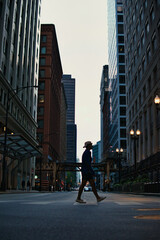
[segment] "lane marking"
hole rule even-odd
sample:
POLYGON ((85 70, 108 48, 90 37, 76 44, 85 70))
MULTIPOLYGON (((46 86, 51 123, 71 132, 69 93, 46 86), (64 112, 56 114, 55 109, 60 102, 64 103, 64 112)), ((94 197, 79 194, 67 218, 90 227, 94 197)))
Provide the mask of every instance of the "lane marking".
POLYGON ((98 204, 98 203, 94 201, 95 202, 88 201, 90 202, 82 203, 75 202, 73 205, 80 205, 87 206, 85 205, 89 206, 87 205, 93 206, 97 206, 98 204))
POLYGON ((135 209, 138 211, 160 211, 160 208, 145 208, 147 209, 143 208, 145 209, 135 209))
POLYGON ((20 204, 31 205, 33 204, 34 205, 45 205, 53 203, 55 203, 55 201, 38 201, 40 202, 36 201, 38 202, 24 202, 20 204))
POLYGON ((160 220, 160 215, 143 215, 139 216, 134 216, 135 219, 150 220, 160 220))
POLYGON ((144 205, 142 203, 136 202, 115 202, 116 204, 121 205, 144 205))

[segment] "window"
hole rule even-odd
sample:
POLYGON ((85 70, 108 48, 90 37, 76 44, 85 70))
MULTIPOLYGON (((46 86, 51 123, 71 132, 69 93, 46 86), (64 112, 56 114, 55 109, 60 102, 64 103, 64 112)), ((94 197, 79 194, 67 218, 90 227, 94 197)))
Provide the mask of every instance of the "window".
POLYGON ((135 110, 137 113, 137 99, 135 102, 135 110))
POLYGON ((38 47, 37 50, 36 56, 38 59, 38 47))
POLYGON ((46 54, 46 47, 41 47, 41 54, 46 54))
POLYGON ((44 107, 38 107, 38 115, 44 115, 44 107))
POLYGON ((126 149, 126 140, 120 140, 120 142, 121 148, 126 149))
POLYGON ((157 47, 157 41, 156 34, 155 31, 152 37, 152 49, 153 53, 154 53, 157 47))
POLYGON ((120 115, 123 116, 124 115, 125 117, 126 113, 126 107, 120 107, 120 115))
POLYGON ((121 46, 122 45, 118 46, 119 52, 120 53, 124 53, 124 46, 123 45, 121 46))
POLYGON ((138 35, 140 28, 139 21, 138 20, 136 27, 136 31, 138 35))
POLYGON ((158 29, 158 34, 160 39, 160 20, 159 20, 157 25, 158 29))
POLYGON ((44 69, 40 69, 39 74, 39 75, 40 78, 44 78, 45 76, 45 70, 44 69))
POLYGON ((42 35, 41 37, 41 41, 42 43, 46 43, 47 41, 47 36, 46 35, 42 35))
POLYGON ((126 103, 126 97, 124 96, 120 96, 120 105, 125 105, 126 103))
POLYGON ((3 43, 3 53, 5 53, 6 47, 6 40, 4 36, 3 43))
POLYGON ((141 104, 141 92, 139 95, 139 107, 141 104))
POLYGON ((149 32, 149 24, 148 19, 145 26, 145 32, 147 36, 149 32))
POLYGON ((146 87, 144 85, 143 90, 143 101, 145 101, 146 95, 146 87))
POLYGON ((150 61, 151 55, 150 44, 147 48, 147 65, 150 61))
POLYGON ((151 90, 151 77, 149 77, 148 80, 148 96, 150 94, 151 90))
POLYGON ((137 58, 137 51, 135 51, 134 54, 134 66, 135 66, 137 58))
POLYGON ((146 10, 147 8, 147 4, 148 6, 147 1, 148 0, 145 0, 145 4, 144 2, 145 6, 146 10))
POLYGON ((144 73, 146 64, 144 63, 146 63, 145 60, 145 55, 142 60, 142 73, 144 73))
POLYGON ((123 55, 119 55, 119 63, 125 63, 125 56, 123 55))
POLYGON ((118 22, 123 22, 123 15, 118 15, 118 22))
POLYGON ((119 13, 123 13, 123 7, 122 6, 118 6, 117 9, 118 14, 119 13))
POLYGON ((40 58, 40 65, 45 65, 46 63, 46 58, 40 58))
POLYGON ((37 139, 39 143, 42 143, 43 141, 43 133, 37 133, 37 139))
POLYGON ((125 65, 119 65, 119 73, 125 73, 125 65))
POLYGON ((139 65, 138 72, 138 80, 141 81, 142 75, 141 65, 140 67, 139 65))
POLYGON ((137 76, 135 76, 135 78, 134 83, 136 89, 137 86, 137 76))
POLYGON ((141 7, 140 14, 140 19, 141 23, 142 23, 144 15, 143 13, 143 9, 141 7))
POLYGON ((144 31, 141 35, 141 45, 143 48, 145 40, 144 37, 144 31))
POLYGON ((157 73, 157 67, 156 65, 153 71, 154 84, 155 83, 156 83, 157 80, 158 82, 157 73))
POLYGON ((125 94, 126 92, 125 86, 120 86, 119 89, 120 94, 125 94))
POLYGON ((38 97, 38 102, 40 103, 44 103, 45 100, 44 95, 40 94, 38 97))
POLYGON ((155 18, 155 15, 153 3, 150 10, 150 16, 151 22, 153 22, 155 18))
POLYGON ((137 55, 139 58, 140 52, 140 43, 139 41, 137 48, 137 55))
POLYGON ((39 90, 44 90, 45 88, 45 82, 43 81, 39 81, 39 87, 38 85, 39 90))
POLYGON ((119 75, 119 83, 125 83, 125 75, 119 75))
POLYGON ((124 43, 124 36, 118 36, 118 43, 124 43))
POLYGON ((122 138, 126 138, 126 129, 120 129, 120 137, 122 138))
POLYGON ((126 118, 120 118, 120 126, 124 127, 123 126, 125 127, 126 125, 126 118))
POLYGON ((124 32, 123 28, 123 24, 118 24, 118 34, 123 34, 124 32))

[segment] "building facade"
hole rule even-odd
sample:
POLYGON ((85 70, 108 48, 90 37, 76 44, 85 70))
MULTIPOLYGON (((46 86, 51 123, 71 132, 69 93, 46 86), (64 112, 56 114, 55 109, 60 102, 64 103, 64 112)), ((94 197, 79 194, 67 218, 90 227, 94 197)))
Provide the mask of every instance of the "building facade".
MULTIPOLYGON (((39 66, 39 77, 38 100, 38 127, 37 134, 39 142, 42 147, 43 151, 43 155, 42 159, 37 159, 37 165, 40 160, 44 164, 51 162, 61 161, 60 156, 60 138, 61 106, 61 87, 62 69, 61 62, 55 28, 54 24, 42 24, 41 27, 40 53, 39 66)), ((42 182, 48 181, 48 184, 55 185, 55 179, 54 172, 43 171, 42 178, 42 182)))
POLYGON ((108 1, 107 2, 108 24, 108 59, 109 69, 108 73, 109 79, 109 89, 111 90, 109 94, 109 104, 110 116, 109 139, 109 145, 114 152, 117 147, 120 148, 126 149, 126 97, 125 74, 125 61, 124 44, 124 40, 123 7, 122 0, 108 1))
POLYGON ((75 79, 70 75, 63 75, 62 79, 62 83, 63 83, 66 96, 67 104, 67 162, 76 162, 77 146, 76 148, 77 142, 77 127, 75 123, 75 79))
POLYGON ((0 2, 0 116, 1 114, 0 123, 0 130, 2 135, 5 136, 7 141, 3 140, 5 147, 3 148, 8 148, 12 145, 16 138, 16 136, 10 137, 11 145, 7 145, 8 137, 9 133, 19 134, 21 139, 24 143, 28 142, 28 146, 25 154, 24 148, 21 155, 20 147, 15 141, 15 145, 12 149, 15 155, 11 154, 8 158, 9 151, 1 150, 3 161, 0 172, 0 179, 1 181, 6 172, 8 173, 7 177, 5 178, 6 188, 21 189, 21 181, 25 181, 25 187, 28 180, 34 188, 35 162, 35 158, 27 157, 30 150, 37 146, 36 136, 37 120, 37 103, 38 89, 34 86, 38 86, 39 51, 40 22, 41 2, 40 0, 32 1, 0 1, 0 2))
POLYGON ((103 67, 101 80, 100 93, 100 110, 101 128, 101 160, 105 160, 107 152, 108 152, 109 148, 109 134, 110 116, 110 111, 109 94, 109 87, 108 70, 108 65, 104 65, 103 67))
POLYGON ((160 86, 160 1, 158 0, 148 1, 150 0, 146 0, 142 1, 123 1, 124 6, 125 40, 126 68, 127 99, 127 160, 130 165, 135 165, 135 159, 137 163, 142 162, 141 160, 150 161, 149 173, 151 180, 155 180, 155 176, 159 175, 158 170, 153 170, 151 166, 153 161, 157 161, 157 155, 160 150, 160 113, 156 108, 154 101, 155 95, 159 94, 160 86), (137 128, 142 132, 136 142, 136 152, 134 149, 134 143, 129 133, 132 128, 136 132, 137 128))

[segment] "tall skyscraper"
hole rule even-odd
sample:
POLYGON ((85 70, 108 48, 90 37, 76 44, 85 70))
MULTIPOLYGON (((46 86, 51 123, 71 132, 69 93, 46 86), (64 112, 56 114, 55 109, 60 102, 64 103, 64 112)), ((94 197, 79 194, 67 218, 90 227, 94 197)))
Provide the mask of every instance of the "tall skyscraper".
POLYGON ((5 180, 7 188, 21 188, 21 183, 23 179, 25 182, 25 187, 28 180, 30 181, 32 186, 34 186, 35 158, 30 156, 34 156, 34 149, 38 144, 36 140, 37 101, 38 89, 32 86, 38 85, 39 50, 40 19, 41 5, 41 1, 38 0, 34 1, 12 1, 0 1, 0 116, 0 129, 1 137, 4 138, 3 135, 7 134, 6 144, 5 140, 1 139, 5 146, 6 150, 0 149, 1 153, 0 157, 3 158, 3 172, 0 172, 0 180, 4 177, 7 170, 8 174, 5 180), (10 136, 10 133, 14 133, 15 135, 10 136), (8 141, 10 141, 10 145, 8 145, 8 141), (16 137, 17 134, 21 135, 16 137), (5 158, 2 157, 6 154, 5 158))
POLYGON ((66 96, 67 104, 67 161, 70 162, 76 162, 76 155, 77 149, 76 145, 77 141, 77 130, 75 122, 75 79, 70 75, 63 75, 62 79, 62 83, 63 83, 66 96))
POLYGON ((108 70, 108 65, 104 65, 103 67, 101 80, 100 93, 100 111, 101 129, 101 159, 104 160, 109 149, 109 133, 110 115, 110 111, 109 94, 109 87, 108 70))
POLYGON ((109 144, 114 152, 117 147, 120 148, 126 149, 126 95, 125 72, 125 64, 124 41, 124 35, 123 12, 123 7, 122 0, 116 0, 112 1, 108 0, 107 2, 108 24, 108 58, 109 70, 108 74, 109 78, 109 84, 110 94, 109 98, 110 106, 110 116, 109 139, 109 144))
MULTIPOLYGON (((43 156, 40 160, 44 163, 52 162, 61 161, 60 156, 60 135, 61 107, 61 89, 62 69, 61 62, 58 45, 56 34, 55 26, 52 24, 41 24, 40 59, 39 80, 38 103, 38 134, 39 141, 42 146, 43 150, 43 156)), ((49 180, 49 185, 55 185, 55 181, 54 177, 53 172, 48 173, 48 171, 43 171, 42 180, 49 180)), ((37 158, 37 162, 40 161, 37 158)))
POLYGON ((153 1, 145 0, 143 1, 123 1, 124 7, 125 38, 126 72, 127 96, 127 139, 128 137, 127 146, 127 160, 130 165, 134 165, 136 160, 137 164, 140 162, 145 164, 143 166, 143 171, 147 172, 152 181, 159 181, 156 176, 160 176, 159 164, 160 138, 160 111, 157 111, 154 101, 155 96, 160 94, 160 0, 155 0, 153 1), (132 128, 135 133, 138 128, 141 132, 139 138, 137 138, 135 148, 134 143, 129 133, 132 128), (148 169, 144 168, 148 165, 148 169))

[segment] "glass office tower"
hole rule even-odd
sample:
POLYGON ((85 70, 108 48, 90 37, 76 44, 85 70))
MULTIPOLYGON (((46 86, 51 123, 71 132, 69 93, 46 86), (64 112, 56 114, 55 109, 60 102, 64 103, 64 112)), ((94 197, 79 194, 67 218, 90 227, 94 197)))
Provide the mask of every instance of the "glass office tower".
POLYGON ((70 75, 63 75, 62 79, 62 83, 63 83, 66 96, 67 104, 67 162, 76 162, 76 150, 77 134, 77 130, 75 122, 75 79, 70 75))
POLYGON ((109 144, 113 151, 117 148, 121 148, 126 149, 126 96, 125 73, 125 65, 124 42, 123 18, 123 7, 122 0, 111 0, 113 1, 107 0, 108 28, 108 53, 109 75, 109 89, 111 90, 109 93, 109 97, 110 107, 109 105, 110 113, 109 144))

